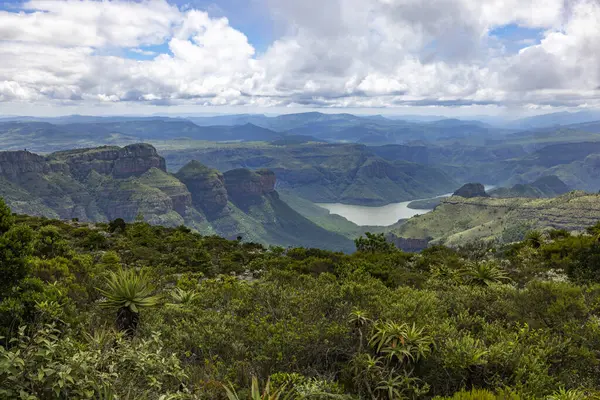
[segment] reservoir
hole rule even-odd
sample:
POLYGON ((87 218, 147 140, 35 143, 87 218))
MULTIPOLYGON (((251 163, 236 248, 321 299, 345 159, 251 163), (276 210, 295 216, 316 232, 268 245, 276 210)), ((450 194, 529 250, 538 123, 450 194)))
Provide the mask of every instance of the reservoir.
MULTIPOLYGON (((338 203, 318 203, 317 205, 330 211, 331 214, 339 215, 360 226, 389 226, 394 224, 400 219, 407 219, 417 215, 424 214, 433 210, 412 209, 408 208, 408 204, 414 200, 389 204, 384 206, 376 207, 353 205, 338 203)), ((435 196, 434 198, 449 197, 452 193, 435 196)), ((496 186, 491 185, 485 185, 485 189, 490 190, 496 186)))

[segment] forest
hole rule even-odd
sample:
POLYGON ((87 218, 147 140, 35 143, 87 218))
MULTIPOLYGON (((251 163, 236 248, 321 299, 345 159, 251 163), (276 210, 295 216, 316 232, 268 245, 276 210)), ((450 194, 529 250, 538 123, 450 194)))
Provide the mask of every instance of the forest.
POLYGON ((577 235, 562 230, 530 231, 523 241, 506 244, 471 242, 459 247, 432 246, 419 253, 402 253, 379 234, 367 234, 355 241, 356 251, 350 254, 305 248, 266 247, 259 244, 200 235, 185 227, 169 228, 147 224, 141 216, 130 224, 119 218, 109 223, 88 223, 16 215, 0 201, 0 399, 255 399, 483 399, 600 399, 600 223, 577 235))

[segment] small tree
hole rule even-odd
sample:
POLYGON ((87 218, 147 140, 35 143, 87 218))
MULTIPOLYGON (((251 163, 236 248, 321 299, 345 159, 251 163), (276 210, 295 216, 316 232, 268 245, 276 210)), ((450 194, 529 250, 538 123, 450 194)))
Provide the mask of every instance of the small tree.
POLYGON ((108 231, 112 233, 116 232, 120 232, 123 233, 126 231, 127 225, 123 218, 116 218, 116 219, 110 222, 109 224, 108 231))
POLYGON ((362 236, 354 240, 357 251, 361 252, 382 253, 387 253, 397 251, 397 249, 394 244, 387 241, 383 233, 375 234, 370 233, 366 231, 364 239, 362 236))

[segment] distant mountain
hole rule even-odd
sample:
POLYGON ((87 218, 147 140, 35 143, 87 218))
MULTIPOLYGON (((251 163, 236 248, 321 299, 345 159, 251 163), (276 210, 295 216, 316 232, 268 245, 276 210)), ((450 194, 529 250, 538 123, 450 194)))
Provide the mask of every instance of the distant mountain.
POLYGON ((251 124, 231 126, 210 126, 202 127, 184 119, 133 119, 125 118, 120 120, 103 119, 99 122, 84 122, 54 123, 35 121, 0 121, 0 150, 14 150, 26 148, 38 152, 49 152, 77 147, 92 147, 102 145, 125 145, 143 141, 162 141, 180 139, 215 141, 270 141, 278 139, 285 135, 251 124))
POLYGON ((202 126, 214 124, 237 124, 250 123, 271 130, 296 135, 308 135, 329 141, 357 142, 368 144, 403 143, 410 140, 436 140, 442 138, 459 138, 473 136, 487 136, 493 133, 504 133, 503 131, 482 122, 436 117, 405 120, 397 118, 387 118, 381 115, 369 116, 360 116, 349 114, 328 114, 316 112, 308 112, 270 117, 262 115, 241 115, 217 117, 188 117, 190 121, 202 126))
POLYGON ((529 184, 517 184, 510 188, 495 188, 489 192, 490 197, 503 198, 512 198, 516 197, 535 198, 548 198, 558 196, 566 193, 571 190, 568 186, 555 175, 551 175, 542 177, 529 184))
POLYGON ((529 129, 562 126, 600 120, 600 111, 582 111, 578 112, 562 112, 552 113, 529 117, 511 121, 507 123, 507 126, 515 128, 529 129))
POLYGON ((349 239, 318 226, 296 212, 280 199, 275 189, 276 179, 273 171, 238 169, 221 173, 192 160, 175 175, 167 173, 165 161, 151 145, 135 144, 124 147, 106 146, 97 148, 72 150, 53 153, 45 157, 26 151, 0 152, 0 194, 14 212, 63 219, 76 218, 81 221, 106 221, 121 218, 131 222, 141 214, 147 222, 172 227, 186 225, 206 235, 215 234, 230 238, 241 236, 244 240, 276 245, 317 247, 348 251, 353 250, 353 244, 349 239))
MULTIPOLYGON (((125 144, 129 142, 115 142, 114 137, 124 136, 135 141, 161 141, 179 139, 186 139, 216 141, 271 141, 287 135, 311 136, 321 141, 338 142, 355 142, 367 144, 389 144, 404 143, 420 140, 425 142, 466 139, 480 141, 506 133, 482 122, 453 119, 446 119, 430 121, 412 121, 389 119, 382 116, 358 116, 350 114, 328 114, 316 112, 308 112, 272 117, 248 114, 202 117, 174 118, 156 116, 150 117, 120 116, 112 117, 82 116, 76 115, 53 118, 18 117, 14 120, 0 120, 0 135, 7 130, 1 126, 7 123, 22 124, 23 133, 27 134, 27 124, 45 123, 57 127, 72 139, 74 138, 90 145, 105 144, 125 144), (102 138, 107 139, 103 144, 102 138)), ((35 147, 36 151, 53 151, 57 148, 41 148, 35 147)), ((22 144, 15 138, 16 149, 22 144)), ((43 132, 39 132, 37 137, 43 138, 43 132)))

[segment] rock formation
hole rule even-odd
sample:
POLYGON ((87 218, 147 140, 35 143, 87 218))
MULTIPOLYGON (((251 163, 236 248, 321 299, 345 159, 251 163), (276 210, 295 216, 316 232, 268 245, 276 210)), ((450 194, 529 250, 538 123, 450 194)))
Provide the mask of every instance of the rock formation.
POLYGON ((276 182, 275 175, 272 171, 264 170, 251 171, 247 169, 236 169, 228 171, 224 174, 225 181, 225 185, 229 198, 235 203, 244 206, 255 203, 260 200, 261 196, 274 191, 276 182))
POLYGON ((485 190, 484 185, 477 183, 467 183, 453 193, 453 196, 458 196, 466 198, 483 197, 490 197, 485 190))
POLYGON ((175 175, 178 179, 186 185, 191 194, 193 206, 202 211, 210 218, 217 216, 225 211, 228 203, 228 197, 223 174, 216 170, 208 168, 198 161, 193 160, 180 169, 175 175))

